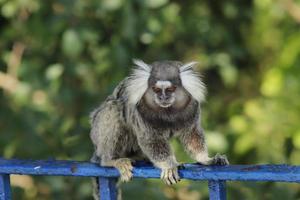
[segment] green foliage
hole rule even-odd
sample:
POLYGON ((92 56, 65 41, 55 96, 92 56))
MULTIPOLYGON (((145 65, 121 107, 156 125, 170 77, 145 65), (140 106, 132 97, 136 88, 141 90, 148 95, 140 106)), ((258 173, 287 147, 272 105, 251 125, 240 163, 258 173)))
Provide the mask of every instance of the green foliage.
MULTIPOLYGON (((299 20, 295 13, 300 5, 291 1, 264 0, 246 1, 221 1, 207 0, 203 1, 137 0, 59 0, 53 1, 31 0, 0 0, 0 155, 7 158, 59 159, 88 160, 93 150, 89 137, 89 114, 112 90, 117 83, 130 72, 131 58, 140 58, 148 62, 164 59, 174 59, 186 62, 193 60, 200 61, 199 70, 204 76, 204 80, 208 88, 208 99, 203 105, 203 124, 206 131, 208 144, 211 154, 218 152, 226 153, 233 164, 278 163, 299 164, 300 144, 300 67, 300 41, 299 20)), ((89 180, 49 177, 15 177, 12 181, 17 199, 90 199, 91 188, 89 180), (26 187, 19 181, 28 183, 26 187)), ((124 185, 125 199, 137 199, 142 195, 149 199, 207 199, 207 190, 204 183, 185 181, 171 188, 164 185, 159 180, 140 180, 124 185), (157 187, 162 189, 156 192, 157 187)), ((274 183, 234 183, 229 185, 229 199, 299 199, 299 185, 274 183)), ((175 141, 171 141, 181 162, 192 161, 181 150, 181 146, 175 141)))

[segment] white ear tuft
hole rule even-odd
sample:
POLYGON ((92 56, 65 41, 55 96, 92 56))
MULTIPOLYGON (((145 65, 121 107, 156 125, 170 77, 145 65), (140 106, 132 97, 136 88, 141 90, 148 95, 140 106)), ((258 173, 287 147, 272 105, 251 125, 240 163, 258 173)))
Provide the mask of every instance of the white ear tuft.
POLYGON ((204 101, 205 97, 206 89, 204 83, 203 83, 199 74, 193 70, 193 66, 197 64, 197 62, 189 62, 191 63, 184 64, 184 65, 180 67, 180 76, 182 83, 183 87, 191 94, 194 99, 200 103, 203 101, 204 101))
POLYGON ((180 67, 180 72, 181 72, 192 69, 194 65, 195 67, 195 65, 199 63, 194 61, 189 63, 183 65, 183 66, 180 67))
POLYGON ((134 106, 139 102, 146 91, 148 87, 148 79, 149 79, 152 67, 141 60, 135 59, 133 59, 134 64, 136 65, 132 72, 132 73, 129 77, 126 90, 127 88, 128 98, 129 104, 134 105, 134 106))
POLYGON ((151 66, 150 66, 143 61, 139 59, 133 59, 133 63, 137 66, 141 68, 146 71, 150 71, 149 72, 151 71, 151 66))

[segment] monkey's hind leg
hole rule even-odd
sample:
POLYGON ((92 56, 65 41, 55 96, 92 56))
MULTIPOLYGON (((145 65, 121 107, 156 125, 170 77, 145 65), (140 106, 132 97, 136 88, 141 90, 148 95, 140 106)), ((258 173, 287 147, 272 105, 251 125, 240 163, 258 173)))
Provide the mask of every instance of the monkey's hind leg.
POLYGON ((132 167, 133 160, 132 160, 128 158, 120 158, 118 159, 117 159, 105 161, 102 160, 101 163, 102 166, 106 166, 113 167, 117 168, 120 174, 120 179, 122 182, 126 182, 130 181, 133 175, 132 173, 133 165, 132 167))

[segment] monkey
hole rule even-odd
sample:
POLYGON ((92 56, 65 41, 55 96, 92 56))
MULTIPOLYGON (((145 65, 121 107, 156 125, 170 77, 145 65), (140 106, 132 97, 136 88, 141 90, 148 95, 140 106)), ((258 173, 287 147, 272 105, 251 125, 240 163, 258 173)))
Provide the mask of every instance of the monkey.
POLYGON ((135 65, 131 74, 123 79, 101 105, 92 112, 90 117, 91 125, 90 137, 95 148, 94 154, 91 160, 103 166, 113 167, 117 168, 120 173, 120 180, 127 183, 132 177, 133 163, 137 160, 148 160, 161 170, 161 178, 165 183, 169 185, 177 183, 180 179, 178 172, 178 168, 179 164, 169 144, 169 140, 174 137, 179 139, 188 154, 197 162, 204 165, 209 165, 213 164, 222 165, 228 165, 229 163, 225 155, 216 154, 214 157, 209 157, 204 135, 200 120, 201 118, 201 104, 205 98, 206 89, 199 73, 194 70, 195 62, 184 63, 177 61, 158 61, 148 64, 141 60, 133 60, 135 65))

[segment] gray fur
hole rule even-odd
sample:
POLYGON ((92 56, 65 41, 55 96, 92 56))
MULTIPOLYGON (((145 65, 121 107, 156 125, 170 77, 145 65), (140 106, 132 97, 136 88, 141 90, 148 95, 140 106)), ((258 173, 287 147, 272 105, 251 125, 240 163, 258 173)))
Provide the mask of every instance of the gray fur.
MULTIPOLYGON (((132 175, 131 171, 132 167, 129 159, 148 159, 157 167, 162 168, 162 179, 168 184, 172 184, 179 181, 179 177, 177 171, 178 164, 168 141, 173 137, 179 138, 186 150, 194 160, 203 164, 228 164, 227 159, 220 156, 209 158, 202 129, 200 123, 200 99, 195 97, 185 89, 181 82, 180 67, 185 66, 181 63, 176 61, 170 61, 156 62, 150 65, 146 64, 141 61, 142 65, 140 71, 143 68, 151 69, 147 82, 140 85, 148 85, 148 89, 143 91, 143 95, 137 102, 128 100, 132 94, 132 83, 142 79, 140 78, 133 80, 135 76, 130 76, 121 81, 110 96, 91 114, 91 123, 92 127, 90 136, 95 147, 95 156, 99 163, 104 166, 112 166, 118 168, 121 174, 121 180, 126 181, 130 180, 132 175), (171 95, 175 96, 175 101, 170 107, 164 108, 159 106, 156 102, 157 95, 153 93, 152 87, 158 81, 169 81, 177 88, 171 95), (129 85, 131 89, 127 89, 129 85)), ((203 85, 200 79, 198 82, 203 85)))

